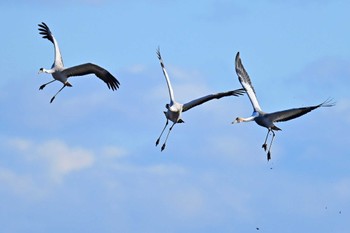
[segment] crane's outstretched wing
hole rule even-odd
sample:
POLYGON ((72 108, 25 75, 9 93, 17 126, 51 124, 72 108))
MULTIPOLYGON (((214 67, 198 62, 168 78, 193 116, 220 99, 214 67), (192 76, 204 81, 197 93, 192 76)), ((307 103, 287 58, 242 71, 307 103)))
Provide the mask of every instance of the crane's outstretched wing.
POLYGON ((47 25, 43 22, 40 24, 38 24, 39 28, 38 30, 40 31, 39 34, 43 35, 42 37, 49 40, 50 41, 54 44, 55 42, 54 43, 54 38, 52 33, 47 25))
POLYGON ((240 82, 242 86, 246 91, 254 109, 254 111, 261 111, 261 108, 258 102, 255 91, 253 87, 250 79, 248 74, 243 66, 242 62, 240 58, 239 52, 238 52, 235 59, 235 69, 238 76, 240 82))
POLYGON ((75 76, 81 76, 89 74, 95 74, 95 75, 106 83, 109 89, 115 90, 120 87, 119 86, 120 84, 118 80, 111 74, 108 71, 101 67, 97 65, 91 63, 87 63, 85 64, 79 65, 72 67, 66 69, 61 72, 68 77, 75 76))
POLYGON ((166 70, 160 53, 160 49, 158 48, 157 52, 157 56, 160 62, 161 67, 166 80, 166 81, 168 88, 170 100, 171 103, 174 103, 175 101, 173 89, 171 85, 171 84, 168 74, 166 70))
POLYGON ((55 38, 47 25, 43 22, 40 24, 38 24, 39 28, 38 27, 39 33, 39 34, 43 35, 42 37, 49 40, 50 41, 54 44, 55 54, 55 58, 54 65, 64 68, 63 61, 58 44, 55 38))
POLYGON ((194 107, 204 103, 211 100, 215 99, 219 99, 223 97, 234 96, 244 95, 245 91, 244 89, 238 89, 236 90, 231 91, 216 93, 217 94, 212 94, 196 99, 189 102, 183 105, 183 109, 182 111, 184 112, 194 107))
POLYGON ((336 104, 330 101, 332 100, 326 100, 326 101, 320 104, 313 106, 297 108, 290 109, 276 112, 268 114, 266 114, 266 118, 267 117, 274 122, 279 122, 291 120, 306 114, 320 107, 331 107, 335 105, 336 104))

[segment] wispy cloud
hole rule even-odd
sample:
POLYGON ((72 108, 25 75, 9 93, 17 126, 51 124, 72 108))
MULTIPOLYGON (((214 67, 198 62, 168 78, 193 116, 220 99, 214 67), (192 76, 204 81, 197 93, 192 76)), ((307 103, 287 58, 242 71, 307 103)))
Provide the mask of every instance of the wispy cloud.
POLYGON ((168 176, 179 175, 184 175, 187 173, 186 169, 177 165, 161 164, 142 165, 138 165, 127 163, 116 163, 111 167, 115 170, 124 173, 139 174, 143 174, 143 176, 150 175, 154 175, 162 177, 168 176))
POLYGON ((61 140, 49 140, 45 142, 41 143, 37 143, 27 139, 19 138, 14 139, 10 139, 8 143, 13 149, 19 152, 24 155, 24 157, 33 161, 38 161, 44 163, 47 167, 49 175, 53 181, 57 182, 61 182, 65 176, 69 175, 70 173, 75 172, 91 167, 94 163, 94 153, 86 149, 78 147, 71 147, 61 140))
POLYGON ((36 197, 41 196, 45 194, 45 191, 36 186, 35 182, 34 182, 32 177, 27 175, 19 174, 9 169, 4 167, 0 167, 0 185, 2 190, 4 189, 9 190, 17 195, 24 197, 28 197, 29 195, 32 197, 36 197))
POLYGON ((109 158, 119 158, 123 157, 127 155, 127 151, 126 150, 119 147, 113 146, 106 146, 101 149, 101 154, 109 158))

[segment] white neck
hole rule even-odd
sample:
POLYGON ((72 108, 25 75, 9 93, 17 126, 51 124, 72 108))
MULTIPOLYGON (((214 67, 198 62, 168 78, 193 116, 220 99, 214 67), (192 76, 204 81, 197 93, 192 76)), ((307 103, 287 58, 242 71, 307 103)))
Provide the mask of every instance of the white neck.
POLYGON ((243 121, 241 122, 247 122, 254 121, 254 120, 256 116, 250 116, 252 117, 244 118, 239 118, 243 121))
POLYGON ((54 69, 50 69, 48 70, 44 68, 40 71, 43 73, 52 74, 56 71, 54 69))

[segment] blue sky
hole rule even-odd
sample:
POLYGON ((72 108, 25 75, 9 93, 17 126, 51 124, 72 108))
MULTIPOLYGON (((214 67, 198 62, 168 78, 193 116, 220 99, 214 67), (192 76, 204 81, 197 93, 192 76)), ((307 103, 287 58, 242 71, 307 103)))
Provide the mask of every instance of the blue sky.
POLYGON ((316 232, 348 232, 350 212, 350 153, 348 148, 350 119, 349 83, 350 71, 350 34, 348 29, 350 2, 340 0, 305 1, 293 0, 289 1, 267 0, 252 3, 248 1, 161 1, 157 0, 131 1, 90 0, 50 2, 38 0, 30 1, 4 1, 0 2, 1 35, 0 126, 0 232, 153 232, 258 232, 316 232), (234 69, 234 57, 238 50, 254 85, 261 106, 266 112, 318 104, 331 97, 337 102, 336 107, 319 109, 295 120, 278 124, 282 131, 277 132, 272 151, 272 160, 268 163, 261 147, 267 130, 253 123, 230 125, 237 116, 248 117, 253 110, 246 96, 214 100, 182 114, 185 124, 175 125, 164 152, 154 145, 165 122, 164 106, 168 101, 168 91, 156 54, 159 45, 178 101, 184 103, 206 94, 240 88, 234 69), (110 91, 103 82, 93 77, 71 78, 72 88, 67 88, 50 104, 50 98, 62 85, 56 82, 39 91, 40 85, 51 80, 51 76, 37 73, 40 67, 49 68, 53 61, 53 45, 38 34, 37 23, 46 22, 58 40, 66 67, 88 62, 101 65, 117 77, 122 84, 117 92, 110 91))

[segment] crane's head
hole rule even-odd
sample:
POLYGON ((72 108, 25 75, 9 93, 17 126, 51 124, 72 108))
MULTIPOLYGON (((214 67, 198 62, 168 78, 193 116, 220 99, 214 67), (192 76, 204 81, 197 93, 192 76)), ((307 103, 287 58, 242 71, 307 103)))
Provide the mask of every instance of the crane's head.
POLYGON ((240 123, 244 121, 244 119, 240 117, 238 117, 231 123, 233 124, 240 123))
POLYGON ((56 71, 52 69, 48 70, 44 68, 40 68, 38 72, 38 74, 42 73, 46 73, 51 74, 55 72, 56 71))

